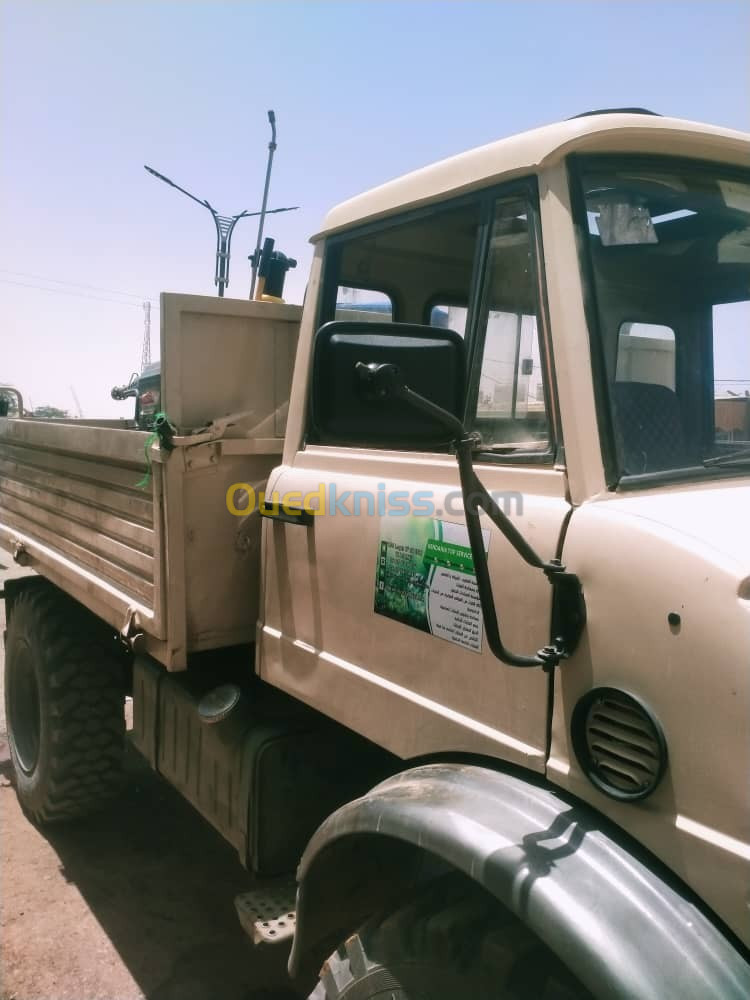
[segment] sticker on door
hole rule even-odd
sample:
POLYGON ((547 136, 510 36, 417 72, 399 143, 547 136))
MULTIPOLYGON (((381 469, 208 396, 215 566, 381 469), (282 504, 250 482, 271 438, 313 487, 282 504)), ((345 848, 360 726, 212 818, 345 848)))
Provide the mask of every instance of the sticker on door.
MULTIPOLYGON (((375 612, 473 651, 480 652, 482 645, 482 615, 466 525, 423 517, 387 517, 382 520, 377 562, 374 607, 375 612)), ((489 543, 489 531, 483 531, 485 552, 489 543)))

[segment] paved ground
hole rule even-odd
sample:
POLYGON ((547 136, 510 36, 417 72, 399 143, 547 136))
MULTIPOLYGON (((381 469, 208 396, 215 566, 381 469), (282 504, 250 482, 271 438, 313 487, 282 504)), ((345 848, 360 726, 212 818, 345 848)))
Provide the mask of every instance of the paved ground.
MULTIPOLYGON (((252 884, 233 851, 181 798, 146 768, 134 750, 129 754, 127 790, 112 810, 79 824, 40 833, 21 813, 12 786, 3 713, 0 721, 0 1000, 257 1000, 268 995, 259 987, 275 987, 273 997, 289 996, 284 987, 285 955, 254 951, 236 921, 232 897, 252 884)), ((0 678, 4 663, 0 650, 0 678)))

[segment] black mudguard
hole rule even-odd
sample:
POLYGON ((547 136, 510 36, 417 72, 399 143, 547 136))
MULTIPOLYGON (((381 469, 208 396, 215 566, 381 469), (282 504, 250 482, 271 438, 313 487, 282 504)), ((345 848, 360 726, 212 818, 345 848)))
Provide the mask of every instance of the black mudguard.
POLYGON ((335 929, 346 926, 341 914, 354 919, 366 905, 387 901, 387 888, 407 884, 417 856, 430 855, 476 880, 525 923, 571 970, 594 995, 609 1000, 664 1000, 669 997, 721 1000, 745 1000, 750 994, 750 963, 740 947, 689 898, 689 894, 621 844, 593 811, 568 801, 550 789, 480 766, 436 763, 403 772, 330 815, 310 841, 298 869, 297 929, 290 959, 290 974, 301 976, 335 929))

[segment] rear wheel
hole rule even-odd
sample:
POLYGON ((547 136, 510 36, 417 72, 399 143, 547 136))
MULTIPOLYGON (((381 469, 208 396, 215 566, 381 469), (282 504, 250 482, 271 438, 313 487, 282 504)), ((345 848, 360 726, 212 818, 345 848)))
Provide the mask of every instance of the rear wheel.
POLYGON ((393 913, 374 918, 353 935, 324 963, 319 982, 309 1000, 507 1000, 591 1000, 591 995, 579 984, 563 964, 511 914, 480 888, 460 875, 450 875, 431 885, 413 901, 393 913))
POLYGON ((18 797, 29 817, 40 823, 74 818, 91 812, 112 797, 120 786, 125 734, 122 664, 114 641, 100 623, 69 598, 49 585, 39 582, 22 591, 12 605, 6 640, 5 697, 9 743, 18 797))

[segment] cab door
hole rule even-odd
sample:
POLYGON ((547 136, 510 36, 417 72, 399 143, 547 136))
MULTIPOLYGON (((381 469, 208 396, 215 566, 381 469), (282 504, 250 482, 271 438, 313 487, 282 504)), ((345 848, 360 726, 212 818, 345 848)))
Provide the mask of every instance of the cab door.
MULTIPOLYGON (((264 619, 258 628, 260 676, 405 759, 443 752, 478 753, 503 758, 542 772, 547 753, 548 677, 539 669, 518 669, 501 664, 487 648, 470 560, 455 457, 447 449, 431 452, 326 439, 306 412, 290 430, 300 444, 288 452, 272 486, 274 500, 316 511, 306 518, 264 521, 264 619)), ((465 338, 467 365, 465 423, 482 435, 475 470, 537 552, 546 559, 555 556, 568 508, 564 469, 556 462, 559 440, 543 303, 536 185, 524 182, 343 234, 327 242, 319 307, 313 328, 342 314, 342 304, 383 320, 386 297, 394 320, 449 325, 465 338)), ((484 516, 485 543, 504 643, 516 653, 534 653, 549 641, 552 589, 543 574, 527 566, 484 516)))

